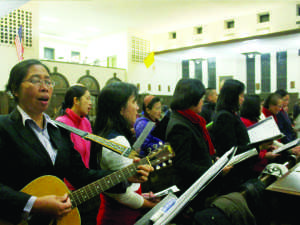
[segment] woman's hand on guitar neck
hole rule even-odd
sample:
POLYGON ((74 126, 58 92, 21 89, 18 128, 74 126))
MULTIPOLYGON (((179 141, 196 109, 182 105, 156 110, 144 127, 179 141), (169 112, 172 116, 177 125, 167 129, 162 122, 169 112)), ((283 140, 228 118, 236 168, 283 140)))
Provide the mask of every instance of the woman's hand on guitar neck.
POLYGON ((72 210, 72 205, 70 199, 66 193, 64 196, 59 196, 51 195, 40 197, 38 197, 34 203, 33 207, 31 211, 33 213, 41 214, 50 215, 57 217, 59 217, 63 216, 68 213, 72 210))
MULTIPOLYGON (((142 183, 147 181, 148 179, 149 174, 154 170, 152 166, 150 165, 139 165, 137 168, 137 174, 133 176, 128 178, 128 181, 132 183, 142 183)), ((140 160, 139 158, 135 158, 134 161, 134 163, 139 161, 140 160)))

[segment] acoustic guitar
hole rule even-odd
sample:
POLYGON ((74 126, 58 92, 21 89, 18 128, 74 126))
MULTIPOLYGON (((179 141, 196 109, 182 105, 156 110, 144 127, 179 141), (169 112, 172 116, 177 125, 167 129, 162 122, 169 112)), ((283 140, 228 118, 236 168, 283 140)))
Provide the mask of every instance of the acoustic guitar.
MULTIPOLYGON (((81 220, 77 206, 99 195, 99 194, 124 181, 135 174, 136 174, 138 165, 149 165, 154 166, 166 161, 175 156, 175 155, 169 144, 165 144, 155 151, 156 152, 142 159, 138 162, 130 165, 90 184, 74 191, 70 192, 65 183, 55 176, 47 175, 37 178, 24 187, 21 191, 28 194, 39 197, 49 195, 56 195, 61 196, 68 192, 72 205, 72 211, 63 217, 56 219, 49 216, 32 214, 29 220, 22 220, 18 225, 43 225, 47 224, 52 225, 81 225, 81 220)), ((0 225, 12 225, 11 223, 0 220, 0 225)))

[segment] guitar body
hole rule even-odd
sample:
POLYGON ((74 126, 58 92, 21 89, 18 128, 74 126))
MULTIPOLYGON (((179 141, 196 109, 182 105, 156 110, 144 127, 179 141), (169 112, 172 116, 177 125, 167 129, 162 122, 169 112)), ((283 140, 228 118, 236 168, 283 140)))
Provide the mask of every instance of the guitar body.
MULTIPOLYGON (((47 175, 38 178, 34 180, 22 189, 21 191, 28 194, 39 197, 49 195, 56 195, 61 196, 65 194, 70 192, 65 183, 58 178, 54 176, 47 175)), ((58 219, 51 218, 46 216, 38 216, 32 215, 32 218, 28 221, 23 221, 18 224, 20 225, 46 225, 46 224, 50 225, 54 224, 59 225, 80 225, 81 221, 79 212, 77 208, 74 208, 72 211, 63 217, 58 219)), ((0 225, 13 225, 13 224, 1 221, 0 220, 0 225)))
MULTIPOLYGON (((78 206, 94 197, 99 196, 99 194, 105 191, 130 177, 136 174, 138 165, 147 165, 149 164, 153 166, 157 165, 168 160, 175 155, 170 145, 163 145, 160 150, 142 159, 138 162, 130 165, 118 171, 116 171, 106 176, 71 193, 70 192, 64 182, 58 178, 54 176, 48 175, 40 177, 31 182, 22 189, 21 191, 28 194, 39 197, 50 195, 62 196, 67 193, 70 193, 69 196, 71 199, 73 205, 78 206), (95 190, 92 193, 91 190, 95 190)), ((62 217, 57 219, 50 216, 32 214, 28 221, 23 220, 23 221, 17 225, 80 225, 81 221, 79 212, 77 208, 73 208, 71 212, 62 217)), ((0 225, 12 225, 11 223, 5 222, 0 220, 0 225)))

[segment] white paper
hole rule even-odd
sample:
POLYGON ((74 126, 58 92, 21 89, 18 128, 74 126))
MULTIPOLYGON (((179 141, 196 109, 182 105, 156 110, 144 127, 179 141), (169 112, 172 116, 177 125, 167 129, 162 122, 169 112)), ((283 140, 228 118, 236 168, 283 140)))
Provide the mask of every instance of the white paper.
POLYGON ((254 125, 250 127, 248 127, 248 133, 250 141, 250 144, 260 142, 264 140, 272 139, 275 137, 282 136, 282 134, 280 131, 276 122, 272 116, 270 116, 254 125))
POLYGON ((258 153, 256 149, 254 148, 252 149, 247 151, 243 153, 237 155, 232 158, 227 165, 229 166, 234 165, 249 158, 253 156, 258 155, 258 153))
POLYGON ((175 185, 172 186, 162 191, 158 192, 153 195, 156 197, 160 197, 166 195, 171 191, 174 193, 179 191, 181 189, 177 189, 179 188, 175 185))
POLYGON ((277 154, 278 153, 282 152, 282 151, 290 149, 298 145, 300 141, 300 138, 297 139, 286 144, 273 151, 273 153, 277 154))

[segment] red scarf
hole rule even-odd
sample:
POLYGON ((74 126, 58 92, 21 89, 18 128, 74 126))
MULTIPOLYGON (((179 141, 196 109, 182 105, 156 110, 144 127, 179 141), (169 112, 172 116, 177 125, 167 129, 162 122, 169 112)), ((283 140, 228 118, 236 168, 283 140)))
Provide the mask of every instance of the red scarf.
POLYGON ((204 137, 205 140, 209 148, 209 153, 210 155, 214 155, 215 154, 215 150, 212 142, 208 131, 206 127, 206 123, 205 119, 193 111, 189 109, 185 109, 187 110, 177 110, 178 114, 179 113, 188 119, 193 123, 199 126, 202 130, 204 137))

